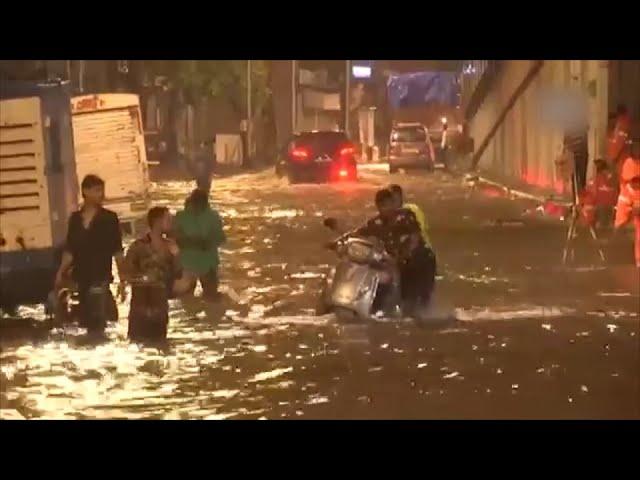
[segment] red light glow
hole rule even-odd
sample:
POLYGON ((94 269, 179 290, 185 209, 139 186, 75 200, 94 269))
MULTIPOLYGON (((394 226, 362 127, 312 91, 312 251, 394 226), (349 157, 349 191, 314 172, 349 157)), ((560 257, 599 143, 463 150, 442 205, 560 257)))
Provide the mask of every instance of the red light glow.
POLYGON ((309 157, 309 153, 307 149, 299 147, 297 147, 292 150, 290 154, 293 159, 302 160, 306 159, 309 157))
POLYGON ((348 146, 340 149, 339 153, 342 157, 354 154, 355 150, 353 146, 348 146))

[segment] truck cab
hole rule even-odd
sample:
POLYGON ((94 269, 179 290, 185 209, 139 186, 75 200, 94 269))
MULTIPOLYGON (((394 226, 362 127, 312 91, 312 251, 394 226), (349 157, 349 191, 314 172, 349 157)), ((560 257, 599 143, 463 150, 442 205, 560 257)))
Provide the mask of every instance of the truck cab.
POLYGON ((41 83, 3 82, 0 91, 0 307, 8 311, 17 305, 43 302, 51 289, 65 239, 67 220, 78 205, 78 182, 75 166, 71 119, 69 82, 41 83))

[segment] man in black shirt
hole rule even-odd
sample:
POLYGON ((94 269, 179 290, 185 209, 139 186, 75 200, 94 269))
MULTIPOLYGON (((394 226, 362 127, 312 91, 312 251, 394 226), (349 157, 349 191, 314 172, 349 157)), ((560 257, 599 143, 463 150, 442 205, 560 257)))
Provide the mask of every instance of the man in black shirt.
MULTIPOLYGON (((84 203, 81 209, 70 216, 68 227, 67 240, 60 267, 56 276, 56 289, 60 288, 68 271, 72 267, 72 276, 78 287, 81 321, 88 329, 90 333, 102 333, 108 319, 117 320, 117 311, 108 285, 113 281, 112 272, 112 259, 115 258, 120 276, 124 274, 123 252, 121 234, 117 214, 102 207, 104 199, 104 180, 94 175, 87 175, 83 180, 81 186, 84 203)), ((119 290, 121 295, 125 292, 122 277, 119 290)))
POLYGON ((376 193, 375 201, 379 214, 367 221, 365 225, 355 230, 350 235, 366 237, 375 237, 383 243, 386 251, 400 262, 409 257, 414 248, 422 242, 420 228, 414 214, 409 210, 396 207, 392 193, 387 189, 383 189, 376 193))

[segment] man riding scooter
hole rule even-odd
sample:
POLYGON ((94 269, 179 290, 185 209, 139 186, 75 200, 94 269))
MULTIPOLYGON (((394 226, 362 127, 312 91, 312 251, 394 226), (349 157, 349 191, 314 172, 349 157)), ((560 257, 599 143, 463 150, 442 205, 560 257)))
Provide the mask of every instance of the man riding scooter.
POLYGON ((396 261, 400 278, 401 292, 404 314, 413 314, 417 307, 424 305, 429 301, 433 287, 433 266, 429 274, 430 266, 435 264, 432 252, 426 248, 421 232, 420 226, 412 212, 404 208, 398 208, 392 192, 387 189, 382 189, 376 193, 375 202, 379 214, 370 220, 363 226, 346 234, 342 238, 351 236, 368 237, 373 237, 382 242, 387 253, 396 261))

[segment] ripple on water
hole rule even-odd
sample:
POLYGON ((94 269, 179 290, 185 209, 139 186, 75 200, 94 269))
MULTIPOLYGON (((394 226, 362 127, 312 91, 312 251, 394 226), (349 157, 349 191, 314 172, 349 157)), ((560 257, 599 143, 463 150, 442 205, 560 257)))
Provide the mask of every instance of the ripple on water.
POLYGON ((248 380, 249 383, 255 383, 276 378, 292 371, 293 371, 293 367, 288 367, 284 368, 279 368, 272 370, 264 372, 258 373, 248 380))
POLYGON ((500 320, 528 319, 543 318, 552 318, 569 316, 576 313, 575 309, 564 307, 548 306, 524 306, 512 309, 508 308, 482 308, 476 307, 469 309, 463 309, 459 308, 455 309, 456 318, 460 321, 477 321, 500 320))

